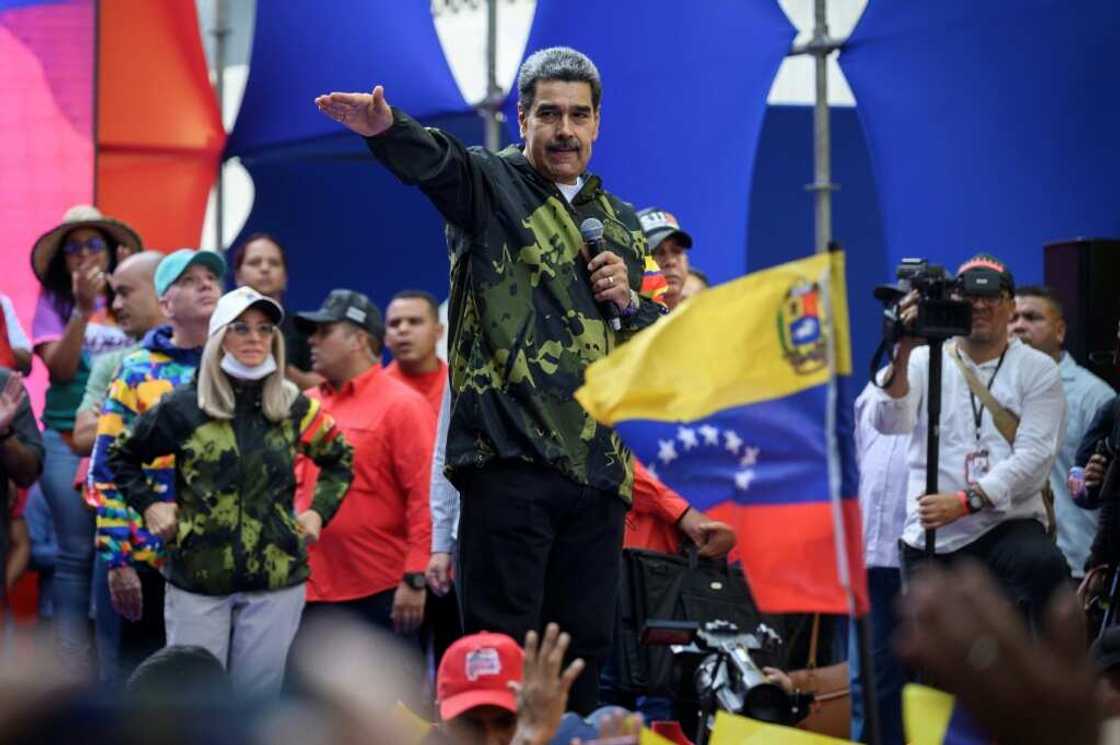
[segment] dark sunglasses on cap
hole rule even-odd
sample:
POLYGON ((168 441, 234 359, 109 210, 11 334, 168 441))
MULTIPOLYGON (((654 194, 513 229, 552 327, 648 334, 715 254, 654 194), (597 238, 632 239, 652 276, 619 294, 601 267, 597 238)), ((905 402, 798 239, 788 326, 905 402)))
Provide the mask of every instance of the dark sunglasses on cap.
POLYGON ((84 250, 92 254, 97 254, 105 251, 108 247, 106 243, 101 237, 93 236, 83 241, 73 240, 67 240, 62 247, 64 253, 68 256, 78 255, 84 250))

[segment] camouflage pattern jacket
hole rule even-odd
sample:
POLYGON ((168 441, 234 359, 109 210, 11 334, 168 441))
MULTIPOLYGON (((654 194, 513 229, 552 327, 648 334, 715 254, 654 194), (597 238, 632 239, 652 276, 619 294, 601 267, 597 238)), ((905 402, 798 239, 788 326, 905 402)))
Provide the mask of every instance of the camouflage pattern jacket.
POLYGON ((279 589, 305 582, 309 575, 306 544, 295 520, 293 462, 297 452, 305 454, 321 469, 311 508, 320 514, 325 527, 337 510, 351 482, 353 452, 330 417, 317 402, 300 395, 293 404, 287 420, 272 424, 260 410, 260 384, 235 382, 236 407, 232 421, 213 419, 198 407, 196 385, 180 386, 136 420, 131 432, 115 440, 109 448, 109 466, 128 505, 140 514, 160 499, 144 476, 143 464, 165 455, 174 455, 178 533, 168 549, 167 580, 188 592, 211 595, 279 589))
POLYGON ((516 146, 495 154, 480 148, 468 148, 446 133, 423 127, 396 108, 392 128, 366 140, 372 154, 406 184, 417 184, 446 219, 451 272, 449 355, 452 402, 446 457, 448 475, 454 483, 463 469, 480 466, 493 459, 521 459, 554 467, 577 483, 612 492, 629 501, 633 482, 631 456, 614 431, 595 422, 573 397, 589 364, 607 355, 620 341, 659 318, 660 306, 643 297, 637 313, 624 320, 621 334, 611 330, 595 302, 581 248, 580 222, 591 216, 603 221, 605 247, 626 261, 631 289, 640 291, 648 248, 632 207, 604 190, 598 177, 585 172, 581 189, 569 204, 555 184, 538 173, 516 146))

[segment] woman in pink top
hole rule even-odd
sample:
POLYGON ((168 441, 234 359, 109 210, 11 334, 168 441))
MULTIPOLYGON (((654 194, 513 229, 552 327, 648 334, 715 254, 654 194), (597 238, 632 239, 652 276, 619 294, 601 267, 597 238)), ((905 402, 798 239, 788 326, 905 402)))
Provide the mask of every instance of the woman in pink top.
POLYGON ((80 674, 88 673, 92 665, 89 619, 95 514, 86 508, 72 483, 80 459, 73 449, 72 433, 75 415, 93 362, 98 355, 128 346, 132 342, 110 318, 111 292, 106 278, 116 267, 118 246, 137 251, 143 246, 137 233, 123 223, 104 216, 94 207, 82 205, 70 208, 60 224, 37 239, 31 254, 32 267, 42 287, 32 324, 33 351, 47 367, 50 378, 42 417, 46 454, 41 486, 51 513, 59 547, 53 590, 57 637, 62 664, 80 674))

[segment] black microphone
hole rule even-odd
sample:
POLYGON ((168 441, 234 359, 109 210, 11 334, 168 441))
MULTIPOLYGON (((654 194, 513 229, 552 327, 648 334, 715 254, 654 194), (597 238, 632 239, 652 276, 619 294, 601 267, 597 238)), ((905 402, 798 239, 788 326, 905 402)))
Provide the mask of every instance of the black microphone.
MULTIPOLYGON (((603 239, 604 227, 601 221, 593 217, 589 217, 580 223, 580 233, 588 248, 589 255, 593 257, 599 254, 603 249, 603 239)), ((601 311, 608 320, 610 327, 615 331, 621 331, 621 324, 619 310, 615 303, 608 301, 600 304, 601 311)))

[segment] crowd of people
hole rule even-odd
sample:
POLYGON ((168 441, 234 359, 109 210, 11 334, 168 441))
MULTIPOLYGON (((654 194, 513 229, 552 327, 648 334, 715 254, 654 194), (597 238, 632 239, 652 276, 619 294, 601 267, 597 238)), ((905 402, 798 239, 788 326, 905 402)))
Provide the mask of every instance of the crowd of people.
MULTIPOLYGON (((470 147, 388 105, 387 92, 332 93, 315 100, 320 110, 364 138, 375 161, 427 196, 446 220, 451 280, 446 330, 436 296, 403 288, 382 309, 356 288, 334 289, 314 311, 286 308, 287 253, 275 235, 251 234, 229 252, 147 250, 137 231, 89 206, 74 207, 32 247, 31 262, 42 289, 28 338, 5 297, 0 352, 0 549, 9 600, 25 592, 29 566, 38 578, 38 615, 50 631, 51 669, 35 653, 37 705, 0 707, 5 742, 68 741, 67 726, 96 721, 108 738, 156 727, 171 741, 202 741, 218 726, 272 740, 518 743, 633 741, 642 717, 606 704, 599 680, 610 681, 623 546, 721 559, 737 548, 733 529, 695 509, 632 456, 614 431, 591 418, 572 397, 587 367, 706 287, 705 274, 689 264, 694 240, 666 208, 634 209, 587 169, 600 124, 601 81, 592 60, 573 50, 555 47, 530 55, 517 78, 520 143, 497 153, 470 147), (22 384, 35 356, 50 374, 42 415, 36 423, 22 384), (591 217, 603 227, 601 242, 585 243, 580 226, 591 217), (254 701, 253 716, 236 714, 231 698, 254 701), (189 717, 171 703, 213 716, 189 717), (447 362, 435 351, 447 333, 447 362), (133 706, 151 707, 138 725, 133 706)), ((926 493, 928 351, 921 339, 903 334, 891 363, 854 403, 871 611, 873 676, 884 743, 904 743, 900 687, 919 671, 975 707, 999 703, 977 717, 1005 742, 1096 743, 1107 716, 1120 715, 1120 629, 1102 629, 1090 655, 1084 615, 1066 596, 1081 582, 1084 598, 1109 598, 1105 567, 1118 563, 1115 458, 1120 432, 1115 392, 1065 353, 1061 302, 1047 288, 1016 286, 1010 266, 981 253, 958 268, 958 296, 972 307, 972 331, 947 343, 942 368, 939 491, 926 493), (1009 727, 1001 714, 1023 706, 1032 711, 1009 727), (1076 718, 1055 710, 1077 694, 1076 718), (994 695, 982 681, 1012 679, 994 695)), ((852 740, 868 737, 855 633, 851 634, 852 740)), ((922 299, 912 291, 898 305, 902 324, 913 324, 922 299)), ((643 711, 672 719, 674 702, 654 701, 643 711)), ((767 678, 793 695, 791 678, 773 668, 767 678)), ((685 736, 666 722, 661 730, 681 743, 685 736)))

